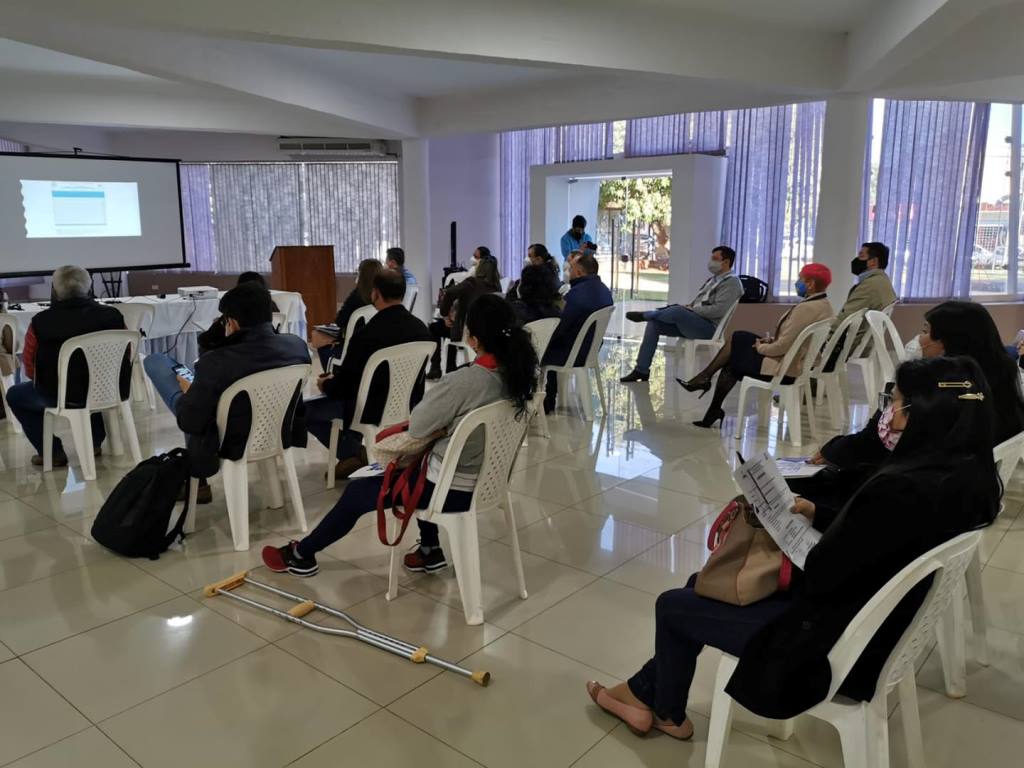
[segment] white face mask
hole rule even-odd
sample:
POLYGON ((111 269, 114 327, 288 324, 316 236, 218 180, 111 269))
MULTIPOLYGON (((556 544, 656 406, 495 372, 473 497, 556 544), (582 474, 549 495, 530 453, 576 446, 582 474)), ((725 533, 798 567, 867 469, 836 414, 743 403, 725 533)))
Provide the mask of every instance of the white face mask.
POLYGON ((715 261, 713 260, 708 262, 708 269, 711 274, 715 275, 720 274, 723 268, 724 264, 720 261, 715 261))

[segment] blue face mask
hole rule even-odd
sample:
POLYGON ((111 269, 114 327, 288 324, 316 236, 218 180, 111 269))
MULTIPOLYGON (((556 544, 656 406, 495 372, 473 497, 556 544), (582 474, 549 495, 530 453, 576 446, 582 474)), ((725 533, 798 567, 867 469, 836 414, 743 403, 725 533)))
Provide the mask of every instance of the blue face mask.
POLYGON ((807 287, 806 283, 801 280, 798 280, 795 285, 795 289, 798 296, 802 298, 806 297, 807 293, 807 287))

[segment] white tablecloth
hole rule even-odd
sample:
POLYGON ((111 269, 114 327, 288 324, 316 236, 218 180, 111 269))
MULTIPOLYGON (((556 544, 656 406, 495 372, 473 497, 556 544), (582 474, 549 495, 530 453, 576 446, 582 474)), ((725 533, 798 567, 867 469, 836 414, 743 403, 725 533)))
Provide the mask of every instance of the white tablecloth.
MULTIPOLYGON (((218 306, 219 298, 197 299, 185 299, 173 294, 163 299, 156 296, 128 297, 118 300, 122 303, 144 303, 154 306, 154 319, 144 344, 144 353, 167 351, 181 361, 192 362, 198 355, 197 335, 208 328, 219 315, 218 306)), ((293 292, 271 291, 274 302, 287 319, 282 331, 292 333, 304 338, 306 333, 305 305, 300 294, 293 292)), ((20 339, 24 337, 33 316, 46 308, 37 303, 23 303, 21 310, 11 310, 10 314, 17 319, 20 339)), ((121 305, 113 302, 113 308, 121 305)))

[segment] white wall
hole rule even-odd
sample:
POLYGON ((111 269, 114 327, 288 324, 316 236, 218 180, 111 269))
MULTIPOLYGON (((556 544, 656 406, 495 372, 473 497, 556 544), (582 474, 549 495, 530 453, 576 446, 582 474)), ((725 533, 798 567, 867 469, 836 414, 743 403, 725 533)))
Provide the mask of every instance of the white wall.
POLYGON ((111 131, 87 126, 72 126, 9 122, 0 122, 0 136, 28 145, 32 152, 69 152, 75 147, 79 147, 86 153, 114 153, 111 131))
POLYGON ((414 310, 415 314, 425 321, 430 317, 432 305, 429 275, 429 253, 427 245, 431 238, 429 173, 429 149, 427 140, 409 140, 402 142, 402 153, 399 178, 401 214, 401 243, 406 255, 406 266, 417 278, 419 293, 414 310))

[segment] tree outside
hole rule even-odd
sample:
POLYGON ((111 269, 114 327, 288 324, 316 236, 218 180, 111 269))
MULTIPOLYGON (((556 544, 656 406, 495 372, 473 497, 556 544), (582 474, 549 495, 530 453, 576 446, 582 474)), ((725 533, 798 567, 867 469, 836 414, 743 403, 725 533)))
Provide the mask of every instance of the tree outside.
POLYGON ((598 233, 600 253, 608 254, 609 270, 614 288, 620 295, 639 299, 664 300, 667 295, 671 229, 671 176, 609 179, 602 182, 599 192, 599 207, 600 219, 598 233))

